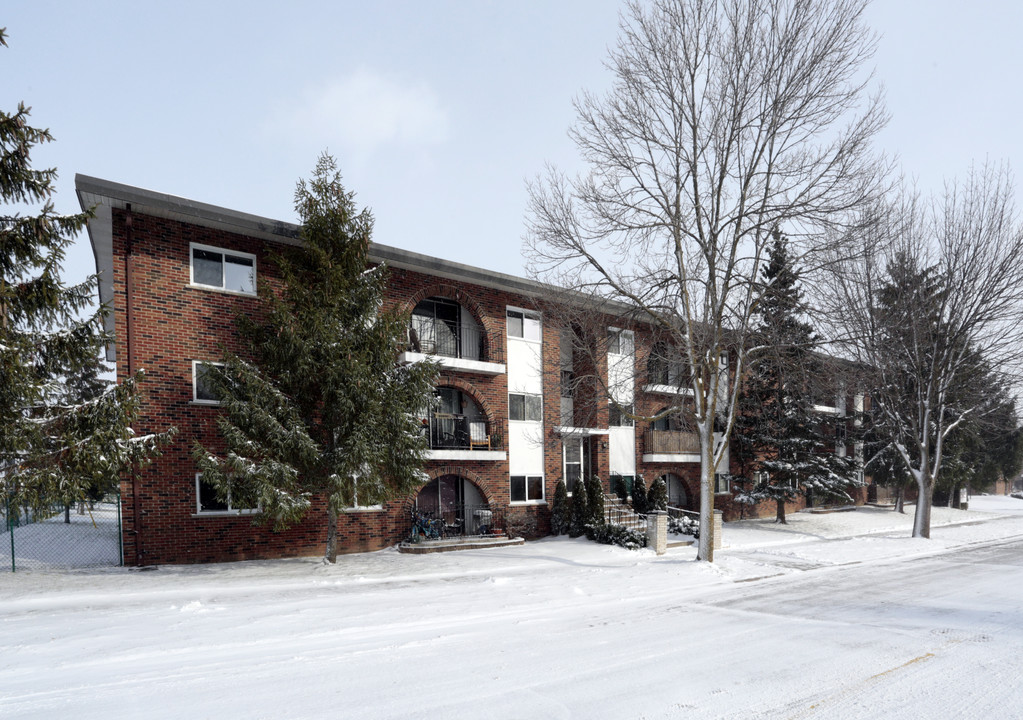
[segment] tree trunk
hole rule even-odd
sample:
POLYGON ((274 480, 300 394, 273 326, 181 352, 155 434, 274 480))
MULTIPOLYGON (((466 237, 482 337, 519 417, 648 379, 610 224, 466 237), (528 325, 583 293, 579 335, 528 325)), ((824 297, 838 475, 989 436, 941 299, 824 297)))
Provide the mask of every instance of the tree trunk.
POLYGON ((785 500, 782 498, 776 498, 776 522, 782 524, 787 524, 785 509, 785 500))
POLYGON ((930 527, 931 511, 933 491, 933 483, 922 479, 918 481, 918 495, 912 537, 930 538, 930 527))
POLYGON ((713 419, 701 422, 698 429, 701 443, 701 482, 700 505, 700 534, 697 559, 708 562, 713 562, 714 546, 714 503, 715 479, 713 419))
POLYGON ((70 504, 65 504, 65 515, 64 520, 65 524, 70 524, 70 504))
POLYGON ((328 518, 327 535, 325 555, 325 561, 332 564, 336 563, 337 551, 337 513, 328 508, 327 513, 328 518))
POLYGON ((904 497, 905 491, 904 486, 900 485, 896 488, 895 499, 895 510, 901 514, 905 514, 904 505, 904 497))

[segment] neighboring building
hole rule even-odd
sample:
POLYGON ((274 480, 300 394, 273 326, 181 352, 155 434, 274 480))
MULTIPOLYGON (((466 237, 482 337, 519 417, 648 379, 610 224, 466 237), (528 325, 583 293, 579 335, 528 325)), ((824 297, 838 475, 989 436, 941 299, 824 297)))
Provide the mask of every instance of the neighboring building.
MULTIPOLYGON (((570 490, 578 479, 594 472, 607 483, 609 475, 667 479, 671 505, 685 509, 699 508, 699 440, 672 415, 638 428, 628 412, 651 415, 679 401, 682 370, 669 362, 671 352, 645 341, 644 329, 606 319, 600 354, 573 352, 582 340, 573 330, 546 323, 538 301, 545 289, 531 281, 381 245, 372 245, 371 258, 390 267, 388 302, 410 314, 408 343, 397 362, 436 358, 441 367, 433 407, 423 410, 423 430, 429 442, 428 481, 416 495, 377 506, 349 508, 338 521, 340 552, 372 550, 392 545, 409 535, 411 508, 437 512, 453 529, 473 533, 488 524, 531 539, 549 533, 548 505, 558 479, 565 478, 570 490), (598 372, 616 402, 608 403, 602 384, 575 381, 598 372)), ((252 524, 253 509, 218 502, 197 474, 191 453, 195 439, 216 446, 217 400, 203 384, 203 368, 220 360, 223 347, 240 351, 233 318, 258 312, 257 288, 280 282, 269 256, 274 246, 298 244, 295 225, 80 175, 75 180, 82 208, 96 208, 88 230, 100 276, 100 299, 113 309, 106 321, 116 340, 107 351, 120 379, 140 368, 146 369, 145 398, 138 433, 178 427, 178 437, 152 465, 122 482, 123 532, 126 564, 180 563, 307 555, 322 552, 325 527, 321 512, 311 512, 301 524, 279 534, 252 524)), ((716 502, 728 519, 739 516, 723 472, 716 502)))

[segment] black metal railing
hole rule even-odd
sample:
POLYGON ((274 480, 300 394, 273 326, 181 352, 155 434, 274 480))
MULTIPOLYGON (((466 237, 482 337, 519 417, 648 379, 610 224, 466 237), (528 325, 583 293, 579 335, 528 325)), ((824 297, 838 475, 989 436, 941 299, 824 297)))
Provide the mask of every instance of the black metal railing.
POLYGON ((424 425, 424 430, 427 434, 430 449, 475 450, 493 450, 489 423, 485 419, 458 414, 437 412, 430 414, 424 425))
POLYGON ((484 332, 478 325, 444 320, 415 317, 409 328, 409 351, 452 358, 487 361, 484 332))
POLYGON ((412 509, 409 537, 412 542, 453 538, 493 536, 503 534, 505 526, 503 511, 488 504, 476 504, 454 503, 443 507, 417 506, 412 509))

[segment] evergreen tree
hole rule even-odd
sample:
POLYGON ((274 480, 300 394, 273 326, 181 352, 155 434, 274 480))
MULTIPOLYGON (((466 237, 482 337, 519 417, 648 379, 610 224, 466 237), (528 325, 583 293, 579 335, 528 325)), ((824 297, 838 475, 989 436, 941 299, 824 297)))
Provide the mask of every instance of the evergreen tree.
POLYGON ((803 493, 818 499, 850 499, 846 488, 854 482, 855 462, 835 454, 833 447, 840 424, 845 430, 845 420, 839 419, 833 430, 814 409, 816 395, 838 390, 834 386, 821 389, 817 384, 833 377, 815 351, 818 340, 811 326, 801 319, 804 303, 798 286, 799 272, 789 257, 787 240, 777 228, 774 232, 768 262, 762 272, 765 289, 757 314, 757 336, 759 343, 769 349, 752 363, 744 383, 734 433, 741 438, 734 446, 741 464, 748 465, 751 457, 765 473, 737 494, 737 501, 754 504, 767 500, 775 502, 777 522, 785 524, 785 504, 803 493))
POLYGON ((552 535, 558 536, 568 532, 570 523, 570 510, 568 502, 567 488, 563 479, 559 479, 555 489, 552 505, 550 523, 552 535))
POLYGON ((628 491, 625 479, 622 475, 612 475, 612 491, 623 504, 628 500, 628 491))
POLYGON ((668 506, 668 496, 667 485, 663 477, 657 477, 651 485, 647 498, 647 502, 648 512, 655 510, 666 511, 668 506))
POLYGON ((310 181, 299 181, 294 200, 301 223, 301 247, 274 257, 283 282, 278 292, 267 283, 260 287, 260 316, 240 316, 236 323, 246 347, 246 357, 227 353, 224 367, 208 373, 221 398, 222 415, 217 420, 228 450, 223 456, 197 445, 194 454, 204 478, 222 498, 260 508, 255 520, 282 530, 303 518, 316 498, 324 501, 327 523, 325 560, 336 562, 338 514, 348 507, 377 504, 409 494, 422 484, 426 445, 417 417, 430 400, 437 368, 431 363, 396 365, 396 351, 406 334, 407 318, 382 307, 387 273, 384 266, 369 267, 369 249, 373 220, 368 210, 357 211, 353 193, 344 188, 333 157, 321 155, 310 181))
POLYGON ((573 538, 582 536, 586 531, 586 525, 588 521, 589 503, 587 489, 587 482, 580 478, 575 484, 571 505, 571 517, 568 535, 573 538))
POLYGON ((634 512, 641 514, 646 514, 649 510, 648 496, 643 475, 637 475, 633 485, 632 504, 634 512))
MULTIPOLYGON (((96 275, 72 286, 60 279, 66 251, 92 214, 57 215, 52 200, 56 169, 35 170, 30 163, 34 146, 53 141, 49 131, 29 125, 30 110, 22 103, 12 115, 0 110, 0 250, 0 474, 17 504, 41 509, 56 504, 67 506, 84 499, 92 486, 113 483, 126 466, 145 462, 171 434, 136 436, 132 428, 139 411, 138 386, 142 372, 107 390, 76 388, 75 384, 94 370, 101 348, 111 339, 102 330, 103 310, 90 312, 97 281, 96 275)), ((0 29, 0 45, 6 46, 4 29, 0 29)))
POLYGON ((604 511, 604 492, 601 480, 595 475, 591 475, 586 481, 587 504, 586 517, 586 524, 590 526, 598 526, 604 524, 605 520, 604 511))

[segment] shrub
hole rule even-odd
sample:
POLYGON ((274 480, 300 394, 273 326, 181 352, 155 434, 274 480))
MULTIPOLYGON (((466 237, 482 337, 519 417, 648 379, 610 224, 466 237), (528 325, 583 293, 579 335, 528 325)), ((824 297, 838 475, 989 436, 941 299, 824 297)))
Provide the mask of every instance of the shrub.
POLYGON ((552 503, 550 523, 551 529, 551 534, 557 536, 567 533, 569 529, 571 519, 567 490, 564 480, 560 479, 556 486, 552 503))
POLYGON ((634 512, 644 515, 650 511, 649 504, 648 495, 644 479, 642 475, 638 475, 634 482, 632 494, 632 504, 634 512))
POLYGON ((612 475, 612 491, 623 504, 628 500, 628 491, 624 477, 620 475, 612 475))
POLYGON ((586 517, 586 525, 590 525, 597 526, 605 523, 604 508, 604 495, 602 483, 596 475, 592 475, 586 481, 587 508, 586 517))
POLYGON ((586 484, 581 479, 576 482, 571 503, 571 515, 568 532, 570 537, 579 537, 585 533, 588 520, 588 513, 589 507, 586 484))
POLYGON ((594 541, 603 544, 620 546, 629 549, 638 549, 646 546, 646 535, 621 525, 604 523, 599 525, 587 527, 588 537, 594 541))
POLYGON ((666 483, 662 477, 658 477, 652 484, 647 497, 647 511, 658 510, 667 510, 667 487, 666 483))
POLYGON ((668 516, 668 532, 674 534, 679 534, 690 535, 697 539, 700 537, 699 528, 699 521, 685 515, 678 517, 668 516))

